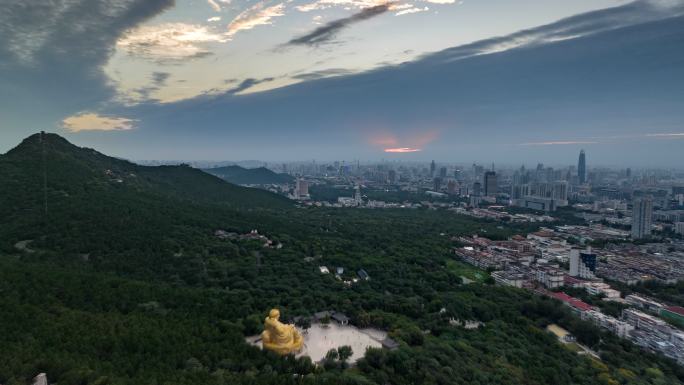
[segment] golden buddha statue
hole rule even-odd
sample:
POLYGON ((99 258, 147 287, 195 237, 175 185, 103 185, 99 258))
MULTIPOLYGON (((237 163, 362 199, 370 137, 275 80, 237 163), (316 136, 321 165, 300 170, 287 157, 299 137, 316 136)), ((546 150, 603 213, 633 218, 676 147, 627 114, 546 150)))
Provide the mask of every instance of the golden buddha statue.
POLYGON ((278 309, 272 309, 269 314, 265 319, 264 330, 261 335, 263 348, 273 351, 279 354, 284 355, 300 351, 303 345, 303 338, 294 325, 284 324, 279 321, 280 313, 278 309))

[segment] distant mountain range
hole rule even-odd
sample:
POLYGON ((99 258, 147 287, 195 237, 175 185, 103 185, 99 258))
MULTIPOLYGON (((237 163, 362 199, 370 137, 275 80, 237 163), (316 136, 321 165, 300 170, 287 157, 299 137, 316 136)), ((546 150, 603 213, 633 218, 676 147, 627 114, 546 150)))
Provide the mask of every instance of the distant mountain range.
POLYGON ((264 167, 252 168, 246 168, 236 165, 232 165, 230 166, 205 169, 202 170, 208 173, 214 175, 231 183, 244 185, 284 184, 293 182, 294 178, 289 175, 276 173, 264 167))

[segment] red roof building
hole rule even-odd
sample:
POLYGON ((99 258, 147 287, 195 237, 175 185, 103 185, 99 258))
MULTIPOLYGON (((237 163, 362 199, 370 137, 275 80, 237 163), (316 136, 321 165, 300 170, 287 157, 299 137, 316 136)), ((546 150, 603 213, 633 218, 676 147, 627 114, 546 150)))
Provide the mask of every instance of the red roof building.
POLYGON ((562 292, 549 292, 548 295, 553 298, 557 299, 570 306, 580 311, 586 311, 594 309, 592 306, 576 298, 570 296, 562 292))

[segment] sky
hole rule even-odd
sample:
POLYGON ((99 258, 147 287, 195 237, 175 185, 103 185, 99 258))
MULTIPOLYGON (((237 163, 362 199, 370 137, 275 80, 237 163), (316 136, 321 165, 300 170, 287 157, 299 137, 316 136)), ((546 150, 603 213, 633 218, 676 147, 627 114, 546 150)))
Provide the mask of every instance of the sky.
POLYGON ((594 162, 608 165, 681 166, 684 142, 684 0, 416 0, 412 1, 336 0, 243 1, 237 0, 58 0, 47 2, 1 0, 0 25, 0 153, 8 150, 32 133, 42 130, 59 133, 75 143, 128 159, 236 160, 251 159, 274 161, 315 159, 322 160, 435 159, 452 162, 520 162, 573 163, 581 147, 594 162))

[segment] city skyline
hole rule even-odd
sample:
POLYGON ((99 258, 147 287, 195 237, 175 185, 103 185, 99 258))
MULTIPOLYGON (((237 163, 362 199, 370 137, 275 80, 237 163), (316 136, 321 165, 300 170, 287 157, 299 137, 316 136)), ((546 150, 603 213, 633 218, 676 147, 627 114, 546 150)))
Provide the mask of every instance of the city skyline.
MULTIPOLYGON (((333 164, 337 163, 351 167, 374 165, 422 165, 430 167, 430 174, 437 177, 436 173, 446 166, 467 168, 476 165, 491 167, 487 170, 495 171, 499 169, 508 170, 516 170, 520 167, 531 168, 540 166, 555 168, 571 168, 579 177, 579 166, 571 161, 554 163, 547 163, 540 159, 536 162, 504 163, 489 163, 485 160, 464 161, 450 160, 439 160, 427 158, 421 159, 360 159, 332 159, 289 159, 268 161, 257 159, 155 159, 126 159, 135 163, 148 164, 177 164, 186 163, 202 165, 226 165, 231 164, 244 165, 248 168, 265 167, 280 167, 284 164, 333 164)), ((652 167, 627 164, 600 164, 586 163, 586 152, 583 148, 579 150, 579 158, 584 157, 585 174, 588 170, 598 169, 646 171, 667 169, 678 170, 684 168, 677 165, 670 167, 652 167)), ((586 174, 583 179, 586 181, 586 174)))

